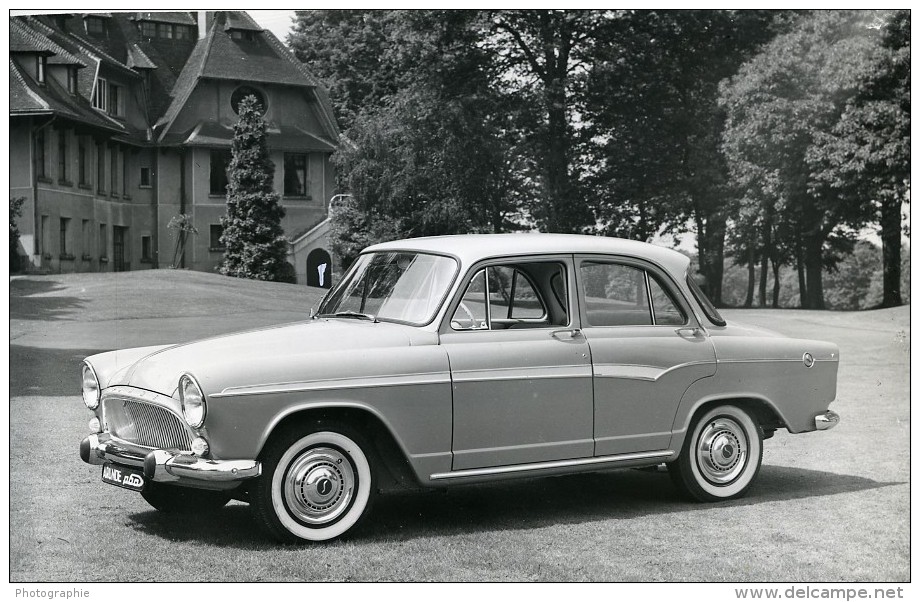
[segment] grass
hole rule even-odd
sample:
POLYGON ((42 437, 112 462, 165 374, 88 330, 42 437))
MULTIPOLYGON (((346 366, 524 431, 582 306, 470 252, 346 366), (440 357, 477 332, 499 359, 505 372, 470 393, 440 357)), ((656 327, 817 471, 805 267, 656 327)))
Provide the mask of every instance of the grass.
POLYGON ((115 343, 153 344, 303 317, 322 292, 297 286, 240 281, 209 274, 166 270, 112 275, 75 275, 17 278, 11 282, 10 519, 10 577, 12 581, 535 581, 909 581, 909 308, 854 313, 740 310, 726 311, 727 319, 749 322, 792 335, 830 340, 842 347, 837 401, 832 407, 842 415, 842 424, 832 431, 794 436, 782 431, 765 443, 764 468, 746 499, 715 505, 692 504, 678 499, 666 474, 631 470, 529 480, 429 492, 409 492, 381 497, 369 520, 346 541, 303 547, 278 546, 258 532, 245 505, 237 502, 202 518, 155 513, 137 494, 101 484, 99 470, 80 461, 77 450, 89 417, 76 392, 81 356, 115 343))

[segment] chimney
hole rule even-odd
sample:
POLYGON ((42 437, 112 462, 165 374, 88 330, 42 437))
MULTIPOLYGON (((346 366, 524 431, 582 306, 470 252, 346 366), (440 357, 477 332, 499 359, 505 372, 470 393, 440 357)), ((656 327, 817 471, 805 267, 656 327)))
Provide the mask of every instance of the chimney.
POLYGON ((196 20, 198 27, 198 39, 203 39, 207 34, 208 29, 212 21, 208 17, 210 16, 208 11, 197 11, 197 16, 196 20))

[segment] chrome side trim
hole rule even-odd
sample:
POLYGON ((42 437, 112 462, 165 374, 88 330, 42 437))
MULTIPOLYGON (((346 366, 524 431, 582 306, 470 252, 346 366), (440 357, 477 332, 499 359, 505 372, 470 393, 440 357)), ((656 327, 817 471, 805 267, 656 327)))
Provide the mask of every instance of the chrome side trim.
POLYGON ((829 410, 824 413, 818 415, 814 418, 816 430, 828 430, 836 426, 840 420, 840 416, 835 412, 829 410))
POLYGON ((640 460, 670 457, 675 453, 669 450, 633 453, 589 458, 535 463, 488 468, 470 469, 440 473, 430 474, 430 480, 439 480, 486 476, 580 466, 611 464, 640 460))
POLYGON ((445 372, 387 375, 357 378, 353 377, 282 383, 274 383, 252 386, 227 388, 220 392, 209 395, 210 398, 217 398, 241 396, 345 389, 400 386, 450 384, 450 375, 445 372))
POLYGON ((554 379, 590 378, 592 375, 590 363, 558 366, 535 366, 523 368, 519 367, 453 370, 453 380, 454 384, 465 383, 495 381, 506 381, 554 379))
POLYGON ((599 363, 594 365, 594 376, 600 378, 615 378, 655 382, 670 372, 693 366, 714 364, 717 362, 711 361, 691 361, 669 367, 629 364, 607 364, 599 363))
MULTIPOLYGON (((747 359, 718 359, 717 364, 744 363, 756 363, 779 362, 794 362, 798 363, 802 362, 802 358, 795 358, 791 359, 787 358, 751 358, 747 359)), ((838 358, 814 358, 815 363, 824 362, 838 362, 838 358)))

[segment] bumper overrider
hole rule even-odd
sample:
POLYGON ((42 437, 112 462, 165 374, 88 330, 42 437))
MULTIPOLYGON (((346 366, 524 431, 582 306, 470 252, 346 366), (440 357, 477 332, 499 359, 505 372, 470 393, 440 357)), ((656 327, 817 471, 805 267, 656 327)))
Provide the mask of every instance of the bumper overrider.
POLYGON ((187 484, 192 484, 197 481, 204 487, 224 487, 259 476, 261 472, 261 464, 255 460, 217 460, 202 458, 188 452, 173 450, 152 450, 129 443, 116 438, 107 433, 100 433, 89 436, 80 443, 80 455, 83 461, 89 464, 100 465, 108 462, 142 468, 145 479, 165 483, 181 481, 187 484))
POLYGON ((819 430, 828 430, 836 426, 840 420, 840 416, 835 412, 829 410, 816 416, 814 420, 816 429, 819 430))

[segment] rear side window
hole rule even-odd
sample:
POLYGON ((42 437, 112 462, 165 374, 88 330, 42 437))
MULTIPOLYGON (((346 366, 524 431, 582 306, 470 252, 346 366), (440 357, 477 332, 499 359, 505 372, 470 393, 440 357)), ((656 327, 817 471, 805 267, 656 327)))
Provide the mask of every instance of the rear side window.
POLYGON ((687 323, 687 316, 670 292, 661 283, 655 275, 639 267, 623 264, 585 261, 580 266, 580 275, 585 299, 586 321, 589 326, 624 326, 651 325, 680 326, 687 323))

